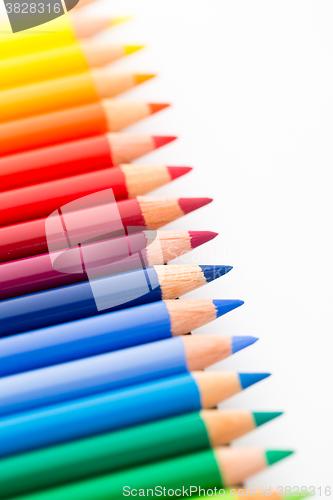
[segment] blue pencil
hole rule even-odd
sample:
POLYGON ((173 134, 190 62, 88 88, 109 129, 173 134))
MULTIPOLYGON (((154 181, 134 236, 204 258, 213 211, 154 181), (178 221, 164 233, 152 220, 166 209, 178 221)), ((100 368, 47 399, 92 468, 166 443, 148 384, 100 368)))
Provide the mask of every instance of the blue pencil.
POLYGON ((79 398, 105 391, 117 390, 122 387, 138 384, 195 370, 202 370, 213 364, 222 360, 255 342, 257 339, 253 337, 235 337, 225 336, 189 335, 150 343, 122 350, 65 363, 41 369, 1 378, 0 383, 0 417, 11 414, 72 399, 79 398))
POLYGON ((221 401, 235 394, 270 375, 268 374, 237 374, 233 372, 210 371, 189 373, 116 391, 43 408, 39 410, 18 414, 0 420, 0 458, 40 448, 148 422, 206 408, 214 407, 221 401))
POLYGON ((150 304, 133 307, 122 311, 118 311, 17 335, 5 338, 0 340, 0 377, 94 355, 184 334, 198 328, 243 304, 241 300, 206 300, 175 300, 161 301, 150 304))
POLYGON ((0 337, 2 337, 76 320, 126 308, 161 300, 177 298, 214 280, 227 273, 231 270, 231 266, 221 266, 196 265, 178 266, 172 265, 170 266, 155 266, 115 275, 95 280, 91 283, 85 282, 6 300, 0 302, 0 337), (98 302, 102 302, 107 307, 99 311, 94 297, 93 290, 98 289, 98 302))

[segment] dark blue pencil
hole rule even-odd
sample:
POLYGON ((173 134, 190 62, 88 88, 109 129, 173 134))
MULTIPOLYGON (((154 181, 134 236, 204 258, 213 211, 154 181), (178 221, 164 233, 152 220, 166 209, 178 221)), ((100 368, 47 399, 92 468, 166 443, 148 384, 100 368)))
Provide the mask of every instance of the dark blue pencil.
POLYGON ((175 299, 212 281, 229 272, 233 267, 224 265, 210 266, 206 265, 200 266, 196 265, 178 266, 172 265, 168 266, 154 266, 125 273, 110 276, 89 282, 80 283, 11 299, 0 302, 0 337, 5 337, 11 335, 93 316, 105 313, 161 300, 175 299), (97 302, 102 303, 104 307, 99 310, 94 295, 94 290, 98 290, 97 302))

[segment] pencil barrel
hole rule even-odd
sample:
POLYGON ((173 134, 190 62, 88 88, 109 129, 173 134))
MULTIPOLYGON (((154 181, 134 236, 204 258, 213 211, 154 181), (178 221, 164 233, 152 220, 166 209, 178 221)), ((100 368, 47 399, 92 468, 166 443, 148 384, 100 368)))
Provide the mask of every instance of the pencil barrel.
POLYGON ((204 424, 199 413, 195 412, 119 431, 65 444, 10 458, 1 462, 0 475, 0 498, 26 493, 51 487, 73 481, 78 481, 102 474, 106 474, 131 467, 209 448, 209 442, 204 424))

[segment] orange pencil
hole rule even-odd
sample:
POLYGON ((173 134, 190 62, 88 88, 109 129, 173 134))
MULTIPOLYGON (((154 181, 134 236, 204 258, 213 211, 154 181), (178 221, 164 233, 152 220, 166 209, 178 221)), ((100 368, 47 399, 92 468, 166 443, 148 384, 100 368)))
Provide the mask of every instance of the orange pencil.
POLYGON ((0 158, 0 176, 2 176, 1 185, 10 188, 27 183, 22 177, 22 183, 16 178, 17 173, 32 176, 28 183, 40 182, 50 179, 101 168, 107 166, 131 162, 135 159, 148 153, 175 140, 174 136, 159 136, 107 133, 103 133, 103 127, 93 116, 85 115, 85 119, 90 118, 88 126, 82 128, 80 120, 85 111, 90 111, 92 106, 73 109, 73 120, 68 122, 67 126, 63 127, 62 117, 68 117, 68 112, 53 114, 53 124, 47 114, 32 120, 24 120, 0 126, 0 158), (24 153, 7 156, 14 152, 24 150, 24 153), (30 128, 24 127, 30 124, 30 128))

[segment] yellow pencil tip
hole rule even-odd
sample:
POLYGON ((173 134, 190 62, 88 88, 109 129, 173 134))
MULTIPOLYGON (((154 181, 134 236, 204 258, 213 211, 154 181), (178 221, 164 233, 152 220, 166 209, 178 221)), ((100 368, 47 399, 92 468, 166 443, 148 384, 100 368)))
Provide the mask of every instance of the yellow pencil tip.
POLYGON ((157 76, 156 74, 136 74, 135 76, 137 85, 138 84, 140 84, 157 76))
POLYGON ((110 22, 110 26, 113 26, 127 21, 133 18, 131 17, 133 16, 123 16, 121 17, 113 17, 110 22))
POLYGON ((125 51, 125 54, 128 55, 133 53, 145 47, 142 45, 134 46, 130 45, 132 46, 126 46, 124 47, 125 51))

